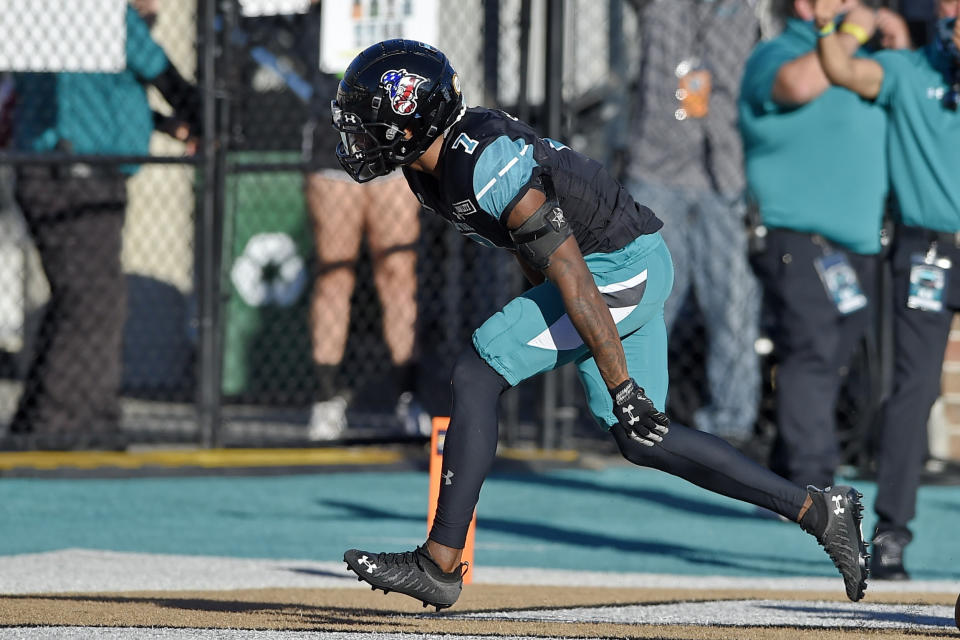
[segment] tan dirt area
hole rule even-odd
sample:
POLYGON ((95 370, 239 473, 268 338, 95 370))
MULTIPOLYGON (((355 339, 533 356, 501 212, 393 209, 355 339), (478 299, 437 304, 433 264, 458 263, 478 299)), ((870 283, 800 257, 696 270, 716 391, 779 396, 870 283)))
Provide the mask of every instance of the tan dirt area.
MULTIPOLYGON (((957 629, 917 630, 894 630, 824 629, 785 627, 732 627, 673 625, 539 622, 479 619, 470 621, 451 617, 459 614, 484 611, 716 600, 769 599, 840 602, 835 592, 747 590, 697 590, 590 588, 470 585, 454 607, 438 613, 405 596, 352 589, 259 589, 224 591, 171 591, 0 596, 0 626, 91 626, 293 630, 472 635, 601 638, 657 638, 703 640, 742 638, 749 640, 793 640, 797 639, 848 640, 854 638, 899 639, 960 638, 957 629)), ((954 605, 956 594, 869 593, 863 602, 884 603, 954 605)))

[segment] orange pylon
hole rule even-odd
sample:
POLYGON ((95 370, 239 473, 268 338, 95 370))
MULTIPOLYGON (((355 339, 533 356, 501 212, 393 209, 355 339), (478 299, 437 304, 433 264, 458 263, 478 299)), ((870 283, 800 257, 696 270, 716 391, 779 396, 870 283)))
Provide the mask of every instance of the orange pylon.
MULTIPOLYGON (((449 423, 449 417, 434 417, 432 421, 432 434, 431 439, 429 472, 430 476, 429 495, 429 503, 427 521, 427 534, 429 535, 433 522, 439 495, 442 470, 443 444, 449 423)), ((474 546, 476 523, 476 513, 475 511, 469 527, 462 557, 462 561, 467 562, 469 567, 463 577, 464 584, 470 584, 472 580, 474 564, 474 546)))

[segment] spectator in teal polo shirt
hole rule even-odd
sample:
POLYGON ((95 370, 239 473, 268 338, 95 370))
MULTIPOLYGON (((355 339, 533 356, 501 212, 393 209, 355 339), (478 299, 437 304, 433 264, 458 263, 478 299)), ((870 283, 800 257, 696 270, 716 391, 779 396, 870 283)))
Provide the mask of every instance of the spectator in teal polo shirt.
MULTIPOLYGON (((62 449, 69 448, 116 447, 121 445, 119 394, 121 375, 121 344, 126 308, 124 278, 120 261, 127 178, 138 170, 136 165, 74 163, 21 166, 17 178, 17 198, 41 257, 52 294, 37 335, 35 351, 11 428, 17 447, 62 449)), ((126 8, 126 67, 119 73, 19 73, 15 78, 18 102, 15 118, 15 144, 18 150, 93 155, 147 155, 154 126, 187 140, 200 104, 195 89, 186 83, 151 36, 145 20, 131 5, 126 8), (145 84, 155 84, 182 120, 154 116, 148 104, 145 84)), ((150 0, 137 0, 137 7, 149 11, 150 0)))
MULTIPOLYGON (((871 59, 851 58, 836 35, 835 18, 840 3, 836 0, 817 0, 815 10, 820 37, 818 53, 829 80, 858 94, 889 113, 890 128, 888 153, 891 180, 898 204, 897 225, 890 259, 894 283, 893 303, 895 360, 892 390, 885 407, 878 442, 877 472, 878 492, 875 504, 878 522, 873 545, 872 573, 879 579, 909 579, 903 563, 904 549, 913 538, 906 524, 915 516, 917 486, 927 451, 926 426, 932 406, 939 394, 942 365, 953 313, 960 309, 960 273, 953 270, 960 260, 960 24, 957 20, 957 0, 939 0, 938 37, 921 50, 884 52, 871 59)), ((850 148, 832 144, 828 153, 847 154, 850 148)))
MULTIPOLYGON (((773 342, 776 362, 777 433, 769 464, 776 472, 801 485, 830 486, 839 457, 835 428, 835 405, 847 365, 868 328, 887 183, 885 156, 886 116, 881 108, 845 90, 831 87, 816 57, 812 1, 796 0, 789 4, 790 17, 781 36, 757 46, 745 67, 739 104, 749 194, 759 211, 763 244, 755 247, 752 262, 764 288, 765 320, 773 342)), ((856 52, 878 26, 875 12, 848 1, 847 29, 837 40, 847 54, 856 52)), ((907 30, 902 21, 892 20, 889 24, 907 30)))

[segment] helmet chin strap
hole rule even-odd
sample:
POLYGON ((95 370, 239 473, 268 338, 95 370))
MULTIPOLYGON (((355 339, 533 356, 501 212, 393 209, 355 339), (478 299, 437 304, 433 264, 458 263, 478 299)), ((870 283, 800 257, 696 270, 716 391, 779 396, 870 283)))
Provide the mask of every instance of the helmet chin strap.
POLYGON ((462 119, 465 114, 466 108, 465 103, 461 103, 460 109, 457 115, 443 131, 440 137, 447 137, 450 130, 454 125, 462 119))

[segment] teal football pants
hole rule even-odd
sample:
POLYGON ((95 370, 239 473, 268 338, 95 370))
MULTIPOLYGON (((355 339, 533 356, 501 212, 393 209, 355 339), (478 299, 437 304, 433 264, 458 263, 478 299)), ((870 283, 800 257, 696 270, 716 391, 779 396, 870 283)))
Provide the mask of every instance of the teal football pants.
MULTIPOLYGON (((613 410, 612 400, 592 355, 567 315, 559 292, 551 282, 544 282, 509 302, 503 309, 492 316, 474 333, 473 344, 478 354, 513 386, 529 378, 572 362, 576 363, 591 412, 599 423, 607 429, 617 423, 613 410)), ((629 373, 645 390, 658 409, 663 410, 668 386, 667 361, 667 337, 663 314, 664 304, 672 288, 674 272, 670 254, 659 233, 639 237, 619 251, 585 256, 585 260, 614 319, 621 337, 629 373)))

